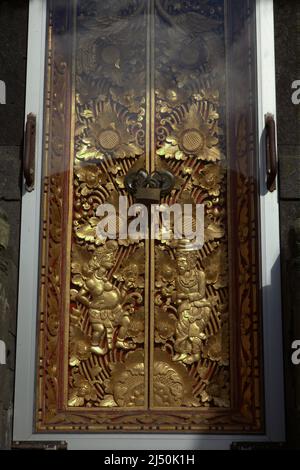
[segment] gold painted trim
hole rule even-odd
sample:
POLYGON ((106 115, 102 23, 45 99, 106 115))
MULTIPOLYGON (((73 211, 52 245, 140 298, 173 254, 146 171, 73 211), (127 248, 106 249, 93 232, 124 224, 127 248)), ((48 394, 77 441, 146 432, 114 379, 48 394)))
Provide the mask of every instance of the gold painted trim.
MULTIPOLYGON (((149 0, 150 14, 149 20, 150 30, 150 52, 151 50, 150 59, 150 76, 151 110, 150 114, 151 134, 150 172, 154 172, 156 169, 156 155, 155 132, 155 108, 156 104, 155 93, 155 0, 149 0)), ((149 347, 150 351, 149 376, 149 407, 152 408, 153 404, 153 391, 154 345, 154 315, 155 309, 154 302, 155 280, 155 241, 151 232, 149 244, 150 244, 150 256, 149 260, 150 266, 149 272, 150 302, 149 308, 150 316, 150 343, 149 347)))
MULTIPOLYGON (((76 37, 77 26, 76 18, 77 0, 73 0, 73 10, 72 21, 73 29, 71 34, 72 42, 72 66, 71 79, 72 87, 71 96, 70 141, 70 158, 68 171, 69 175, 68 189, 69 187, 68 200, 67 246, 66 253, 66 278, 65 287, 66 291, 65 295, 64 316, 64 358, 69 358, 69 350, 70 308, 70 296, 71 274, 71 248, 73 225, 73 190, 74 174, 73 170, 75 158, 75 147, 74 143, 75 127, 75 118, 76 114, 75 105, 76 64, 76 37)), ((63 384, 64 390, 63 403, 63 407, 67 409, 68 394, 69 366, 68 361, 64 360, 63 384)))

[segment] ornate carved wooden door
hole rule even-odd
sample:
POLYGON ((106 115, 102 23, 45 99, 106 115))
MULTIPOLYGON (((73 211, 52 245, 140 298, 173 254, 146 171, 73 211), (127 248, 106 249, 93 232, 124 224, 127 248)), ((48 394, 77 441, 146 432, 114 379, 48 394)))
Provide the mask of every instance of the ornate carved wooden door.
POLYGON ((43 191, 40 257, 37 394, 35 426, 37 431, 60 432, 153 431, 221 433, 262 433, 264 428, 260 257, 259 194, 255 2, 250 0, 197 0, 185 1, 153 0, 91 1, 50 0, 48 5, 43 164, 43 191), (204 246, 194 250, 190 240, 160 237, 148 240, 120 237, 120 225, 115 240, 102 241, 97 235, 98 205, 111 203, 119 216, 124 214, 118 196, 125 196, 129 207, 134 201, 134 195, 127 193, 125 177, 143 169, 149 173, 167 171, 174 176, 174 188, 159 200, 167 204, 204 204, 204 246))

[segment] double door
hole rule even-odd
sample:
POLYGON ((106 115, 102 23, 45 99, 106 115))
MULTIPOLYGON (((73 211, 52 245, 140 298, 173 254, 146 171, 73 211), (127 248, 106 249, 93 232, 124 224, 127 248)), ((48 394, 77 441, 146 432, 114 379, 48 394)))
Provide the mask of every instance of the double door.
MULTIPOLYGON (((260 192, 265 183, 262 179, 260 138, 262 98, 257 66, 260 51, 257 42, 256 2, 228 0, 169 1, 165 0, 132 0, 100 2, 84 0, 73 1, 51 0, 47 4, 44 95, 43 142, 41 150, 41 204, 37 315, 35 426, 36 433, 114 432, 262 433, 265 427, 263 355, 263 270, 264 242, 261 238, 260 192), (167 231, 160 215, 156 236, 149 230, 134 237, 121 231, 134 222, 130 208, 141 203, 150 211, 154 204, 175 209, 167 231), (175 237, 176 218, 189 205, 203 207, 201 224, 193 213, 185 222, 198 231, 202 222, 203 242, 198 246, 183 230, 183 237, 175 237), (107 239, 99 237, 99 224, 105 212, 108 227, 114 229, 107 239), (111 212, 100 211, 109 205, 111 212)), ((265 199, 275 194, 265 193, 265 199)))

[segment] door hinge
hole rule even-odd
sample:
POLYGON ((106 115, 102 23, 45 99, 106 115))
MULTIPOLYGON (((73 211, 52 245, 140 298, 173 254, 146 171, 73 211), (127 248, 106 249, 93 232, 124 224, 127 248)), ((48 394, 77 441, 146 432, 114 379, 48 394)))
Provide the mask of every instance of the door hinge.
POLYGON ((12 443, 11 450, 68 450, 66 441, 13 441, 12 443))
POLYGON ((287 443, 285 442, 233 442, 231 445, 231 450, 236 451, 257 451, 262 450, 260 451, 271 450, 277 451, 283 450, 287 450, 287 443))

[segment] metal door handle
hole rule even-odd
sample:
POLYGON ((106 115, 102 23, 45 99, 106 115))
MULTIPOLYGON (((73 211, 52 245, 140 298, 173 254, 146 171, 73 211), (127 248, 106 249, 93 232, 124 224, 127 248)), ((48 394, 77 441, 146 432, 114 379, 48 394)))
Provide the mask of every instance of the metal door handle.
POLYGON ((278 168, 277 162, 276 139, 276 126, 275 122, 274 115, 268 113, 265 117, 266 144, 266 167, 267 177, 266 182, 268 191, 272 192, 276 190, 276 180, 278 168))
POLYGON ((35 152, 36 130, 36 117, 33 113, 27 114, 27 117, 24 140, 23 166, 23 172, 25 183, 26 190, 30 192, 34 189, 35 171, 35 152))

